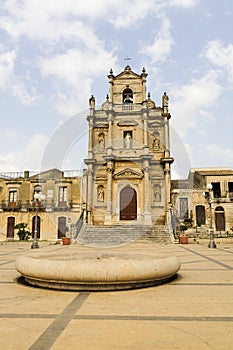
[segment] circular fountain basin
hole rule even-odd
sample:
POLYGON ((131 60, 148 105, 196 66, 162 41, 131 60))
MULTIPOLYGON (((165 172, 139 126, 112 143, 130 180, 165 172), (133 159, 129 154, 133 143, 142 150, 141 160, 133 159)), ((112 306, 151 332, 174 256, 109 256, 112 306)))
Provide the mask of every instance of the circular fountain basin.
POLYGON ((77 251, 71 250, 67 249, 54 252, 38 252, 19 257, 16 261, 16 267, 19 273, 23 276, 27 283, 37 286, 48 288, 64 290, 75 290, 96 291, 129 289, 150 286, 163 283, 175 276, 180 268, 180 261, 175 257, 159 258, 152 254, 146 254, 130 252, 110 251, 103 250, 91 251, 77 251))

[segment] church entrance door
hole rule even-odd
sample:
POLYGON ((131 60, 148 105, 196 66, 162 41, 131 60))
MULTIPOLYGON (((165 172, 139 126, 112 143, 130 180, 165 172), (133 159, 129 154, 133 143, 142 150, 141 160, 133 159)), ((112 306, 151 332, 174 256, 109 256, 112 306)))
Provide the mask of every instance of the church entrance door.
POLYGON ((131 187, 127 186, 121 190, 120 197, 120 220, 136 220, 137 218, 137 194, 135 190, 131 187))

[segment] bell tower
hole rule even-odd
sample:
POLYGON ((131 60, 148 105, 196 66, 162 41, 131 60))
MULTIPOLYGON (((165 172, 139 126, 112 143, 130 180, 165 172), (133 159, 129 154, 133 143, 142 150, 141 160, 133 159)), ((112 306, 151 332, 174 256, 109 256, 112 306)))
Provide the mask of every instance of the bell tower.
POLYGON ((128 64, 121 73, 115 76, 111 69, 108 76, 109 82, 109 93, 100 108, 96 108, 94 95, 90 97, 89 104, 90 112, 87 118, 89 126, 88 158, 84 160, 87 166, 86 199, 89 224, 98 225, 141 224, 145 225, 160 224, 166 224, 167 214, 170 201, 170 166, 174 159, 170 157, 169 126, 170 115, 168 108, 168 97, 166 93, 162 96, 162 106, 157 106, 151 98, 150 93, 146 94, 146 84, 147 74, 144 67, 141 74, 136 74, 128 64))

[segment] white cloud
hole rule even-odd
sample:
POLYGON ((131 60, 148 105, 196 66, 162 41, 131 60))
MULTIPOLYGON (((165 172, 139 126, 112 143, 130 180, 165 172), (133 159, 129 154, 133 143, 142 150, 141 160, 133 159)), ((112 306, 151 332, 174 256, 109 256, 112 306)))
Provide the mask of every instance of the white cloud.
POLYGON ((226 148, 218 144, 212 143, 210 144, 208 144, 204 147, 206 148, 207 156, 213 160, 213 162, 216 162, 216 160, 219 164, 219 160, 220 158, 222 162, 223 163, 218 165, 224 165, 228 166, 233 167, 233 149, 228 147, 226 148))
POLYGON ((18 144, 17 151, 11 151, 4 155, 0 155, 0 167, 1 171, 7 172, 16 171, 21 171, 29 169, 39 170, 38 169, 41 163, 41 160, 43 155, 44 149, 49 139, 43 135, 39 134, 34 134, 25 146, 20 147, 20 144, 18 144))
POLYGON ((186 8, 196 6, 198 4, 199 0, 170 0, 170 2, 169 2, 171 6, 178 7, 182 7, 186 8))
MULTIPOLYGON (((215 70, 209 70, 201 79, 192 81, 191 85, 185 85, 171 91, 172 100, 177 102, 175 102, 171 105, 172 113, 175 116, 173 120, 173 125, 181 136, 185 135, 188 129, 196 126, 198 122, 201 118, 205 118, 205 110, 211 109, 214 103, 216 102, 222 91, 222 87, 218 84, 217 80, 219 75, 215 70)), ((208 116, 209 119, 209 113, 208 116)))
POLYGON ((211 63, 226 70, 227 74, 227 76, 233 83, 233 44, 228 44, 230 45, 226 46, 218 40, 209 41, 205 48, 203 54, 211 63))
POLYGON ((173 46, 173 41, 170 30, 170 22, 167 18, 163 18, 162 26, 158 34, 155 38, 153 44, 144 47, 140 50, 140 54, 148 56, 152 64, 166 60, 171 50, 172 44, 173 46))
POLYGON ((99 76, 100 73, 105 74, 109 67, 116 66, 116 58, 112 52, 104 49, 104 45, 100 41, 96 40, 93 44, 92 48, 80 49, 70 49, 61 54, 56 54, 48 58, 42 58, 39 63, 42 75, 46 77, 53 77, 54 84, 58 83, 53 96, 53 102, 54 100, 56 110, 61 114, 68 116, 72 115, 78 111, 87 107, 87 99, 91 94, 91 87, 93 78, 99 76))
POLYGON ((16 56, 16 51, 14 50, 4 50, 4 51, 0 53, 0 77, 1 75, 0 84, 0 89, 5 89, 8 85, 11 79, 12 79, 15 62, 16 56))

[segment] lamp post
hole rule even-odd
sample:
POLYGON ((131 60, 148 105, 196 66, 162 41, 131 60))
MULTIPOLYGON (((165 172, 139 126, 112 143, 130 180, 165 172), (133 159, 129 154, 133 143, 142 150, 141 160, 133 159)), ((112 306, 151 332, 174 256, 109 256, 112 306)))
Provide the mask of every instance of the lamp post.
POLYGON ((31 247, 31 249, 37 249, 39 248, 38 239, 37 241, 38 232, 37 228, 38 220, 38 215, 39 201, 41 201, 45 200, 45 195, 44 195, 41 193, 36 192, 34 195, 34 198, 36 206, 36 214, 35 218, 34 233, 33 241, 31 247))
POLYGON ((210 248, 216 248, 216 245, 214 239, 213 227, 212 214, 212 188, 213 188, 212 184, 207 184, 207 196, 206 196, 208 200, 210 212, 210 228, 209 230, 210 234, 210 238, 208 246, 210 248))

